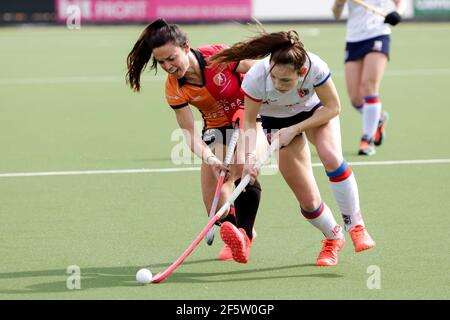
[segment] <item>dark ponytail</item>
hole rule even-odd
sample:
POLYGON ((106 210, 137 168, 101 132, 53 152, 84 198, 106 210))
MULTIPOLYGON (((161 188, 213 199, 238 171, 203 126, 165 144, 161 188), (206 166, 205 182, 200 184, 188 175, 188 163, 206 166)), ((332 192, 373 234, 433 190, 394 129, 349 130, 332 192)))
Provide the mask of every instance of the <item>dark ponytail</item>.
MULTIPOLYGON (((187 36, 176 24, 169 24, 163 19, 158 19, 153 22, 144 29, 127 58, 127 69, 126 80, 128 85, 135 91, 140 92, 140 75, 146 67, 152 56, 153 49, 160 47, 170 42, 182 47, 187 44, 187 36)), ((157 70, 157 61, 153 58, 152 64, 150 70, 154 69, 157 70)))
POLYGON ((307 57, 307 53, 302 42, 300 40, 297 32, 293 30, 285 32, 280 32, 268 33, 264 31, 259 33, 261 34, 246 41, 239 42, 228 48, 212 56, 209 60, 213 65, 224 63, 234 62, 247 59, 261 59, 271 54, 270 60, 275 64, 292 64, 294 68, 299 69, 305 64, 307 57))

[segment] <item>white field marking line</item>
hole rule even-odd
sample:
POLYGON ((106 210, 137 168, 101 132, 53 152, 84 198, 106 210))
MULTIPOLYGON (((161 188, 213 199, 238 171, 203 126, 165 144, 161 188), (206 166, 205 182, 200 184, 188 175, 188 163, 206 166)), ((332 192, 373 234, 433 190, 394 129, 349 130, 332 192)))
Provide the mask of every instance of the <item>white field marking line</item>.
MULTIPOLYGON (((199 171, 201 167, 185 167, 183 168, 165 168, 143 169, 131 169, 109 170, 97 170, 75 171, 65 171, 43 172, 13 173, 0 173, 0 178, 15 177, 27 177, 50 176, 60 176, 83 175, 117 174, 153 173, 165 173, 182 172, 199 171)), ((429 164, 450 164, 450 159, 425 159, 423 160, 403 160, 381 161, 348 162, 350 166, 371 166, 394 165, 406 165, 429 164)), ((322 167, 322 163, 313 163, 312 167, 322 167)), ((276 168, 278 165, 267 165, 268 168, 276 168)))
MULTIPOLYGON (((76 76, 72 77, 47 77, 25 78, 0 78, 0 85, 22 85, 45 84, 55 84, 78 83, 93 83, 116 82, 121 82, 125 83, 125 76, 76 76)), ((446 69, 419 69, 397 70, 387 70, 384 76, 411 76, 415 75, 424 76, 450 75, 450 68, 446 69)), ((144 81, 165 81, 166 76, 148 76, 141 79, 144 81)), ((344 77, 344 71, 337 71, 332 73, 333 76, 344 77)))
MULTIPOLYGON (((94 82, 92 83, 115 82, 121 82, 125 83, 125 76, 121 77, 122 76, 76 76, 72 77, 49 77, 27 78, 0 78, 0 85, 11 85, 15 84, 18 85, 41 84, 55 84, 78 83, 87 83, 94 82)), ((167 78, 164 76, 152 76, 148 77, 143 77, 140 81, 163 81, 167 78)))

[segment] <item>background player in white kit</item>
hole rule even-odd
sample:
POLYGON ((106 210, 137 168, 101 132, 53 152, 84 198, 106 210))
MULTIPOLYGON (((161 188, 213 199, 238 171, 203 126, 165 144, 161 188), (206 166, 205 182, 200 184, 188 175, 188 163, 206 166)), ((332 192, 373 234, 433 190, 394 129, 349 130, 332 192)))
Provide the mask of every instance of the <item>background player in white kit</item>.
MULTIPOLYGON (((262 32, 260 36, 236 44, 211 57, 213 63, 226 63, 248 59, 264 59, 255 64, 247 73, 242 84, 242 90, 245 95, 244 132, 251 141, 255 141, 255 137, 249 133, 256 129, 256 119, 259 112, 261 116, 262 124, 270 143, 274 133, 280 140, 280 145, 285 147, 279 151, 279 168, 285 180, 299 201, 302 214, 315 226, 322 231, 327 238, 318 259, 317 265, 334 265, 337 261, 337 253, 344 243, 343 236, 331 213, 322 200, 312 173, 309 150, 303 132, 311 143, 314 144, 331 183, 335 198, 343 216, 346 229, 350 234, 357 252, 374 247, 375 243, 365 229, 360 209, 358 190, 355 178, 342 153, 339 121, 340 101, 327 64, 316 55, 307 52, 295 31, 270 33, 262 32), (320 259, 328 254, 330 259, 320 259)), ((243 172, 250 173, 254 179, 258 174, 253 165, 255 161, 255 144, 250 143, 243 172)), ((235 250, 237 256, 248 256, 248 246, 242 245, 242 238, 231 225, 229 232, 235 236, 226 235, 236 243, 235 250)))
MULTIPOLYGON (((384 131, 388 118, 388 114, 382 111, 382 106, 379 94, 380 85, 389 57, 390 38, 391 30, 388 24, 395 25, 402 21, 399 13, 404 11, 404 0, 392 0, 395 5, 397 11, 392 11, 384 18, 364 8, 351 0, 335 0, 332 10, 336 19, 340 18, 346 1, 348 5, 348 14, 346 40, 345 71, 348 95, 354 108, 362 113, 363 130, 358 154, 363 155, 375 155, 375 147, 382 144, 384 137, 384 131)), ((385 8, 391 0, 365 0, 366 3, 379 8, 385 8)))

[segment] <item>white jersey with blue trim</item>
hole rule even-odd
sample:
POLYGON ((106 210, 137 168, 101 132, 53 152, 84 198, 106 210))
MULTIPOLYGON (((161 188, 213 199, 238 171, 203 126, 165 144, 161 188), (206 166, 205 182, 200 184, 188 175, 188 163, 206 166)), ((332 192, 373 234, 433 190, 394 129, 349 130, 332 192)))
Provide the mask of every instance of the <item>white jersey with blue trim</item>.
POLYGON ((286 93, 281 93, 275 89, 270 74, 270 66, 269 57, 259 61, 246 73, 241 87, 245 94, 256 101, 261 101, 262 105, 259 114, 263 116, 282 118, 290 117, 302 112, 309 111, 320 102, 314 88, 319 86, 325 82, 330 77, 331 73, 327 65, 321 58, 314 54, 307 52, 310 59, 306 59, 305 65, 308 69, 307 77, 300 77, 296 87, 286 93))
MULTIPOLYGON (((348 10, 349 10, 347 22, 346 42, 357 42, 373 38, 379 36, 392 34, 389 25, 384 23, 384 17, 375 14, 350 0, 348 0, 348 10)), ((382 11, 386 11, 388 0, 364 0, 366 3, 378 8, 382 11)))

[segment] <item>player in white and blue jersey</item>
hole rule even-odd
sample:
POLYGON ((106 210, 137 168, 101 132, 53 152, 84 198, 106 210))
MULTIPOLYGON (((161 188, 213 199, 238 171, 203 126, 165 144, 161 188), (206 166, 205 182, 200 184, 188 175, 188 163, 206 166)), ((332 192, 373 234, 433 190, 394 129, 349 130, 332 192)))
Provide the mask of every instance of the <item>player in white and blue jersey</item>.
MULTIPOLYGON (((337 255, 344 243, 344 236, 331 212, 322 199, 312 172, 310 154, 306 138, 314 145, 323 164, 332 187, 335 199, 341 211, 345 225, 345 230, 349 232, 357 252, 375 247, 375 243, 366 231, 359 203, 358 187, 352 170, 343 157, 339 121, 340 101, 327 64, 317 55, 307 52, 295 31, 269 33, 263 32, 258 36, 249 40, 240 42, 211 57, 213 64, 228 63, 248 59, 262 59, 250 68, 244 78, 241 89, 245 95, 244 134, 249 143, 243 173, 249 173, 253 179, 259 174, 255 166, 256 135, 252 135, 256 128, 256 120, 259 114, 269 143, 277 138, 282 148, 279 152, 279 168, 283 177, 297 198, 302 215, 325 235, 323 246, 316 263, 320 266, 336 265, 337 255)), ((249 246, 242 242, 239 232, 230 227, 224 238, 229 238, 236 256, 248 257, 249 246)))
POLYGON ((403 0, 364 0, 366 4, 378 9, 381 13, 390 3, 394 3, 395 9, 384 17, 371 11, 355 1, 349 0, 335 0, 333 7, 333 14, 337 20, 341 15, 346 1, 348 6, 348 14, 346 38, 345 65, 345 70, 348 94, 354 108, 362 113, 362 124, 363 130, 358 155, 375 155, 375 147, 382 144, 385 134, 384 130, 388 119, 388 112, 383 112, 379 92, 380 85, 389 58, 391 29, 389 25, 396 25, 402 20, 399 12, 403 11, 404 4, 403 0))

